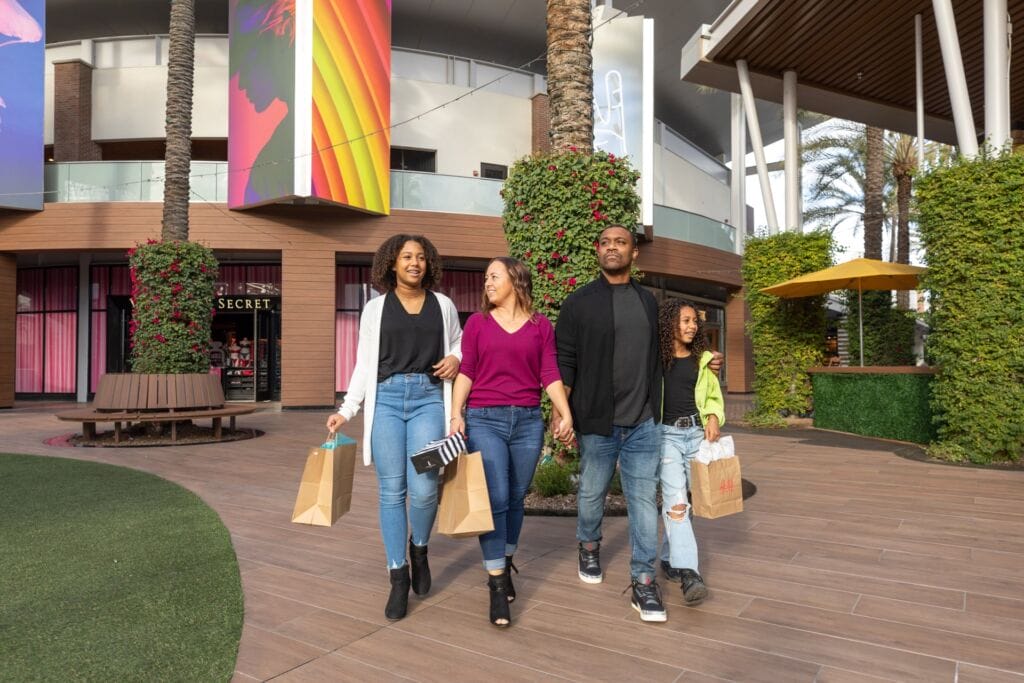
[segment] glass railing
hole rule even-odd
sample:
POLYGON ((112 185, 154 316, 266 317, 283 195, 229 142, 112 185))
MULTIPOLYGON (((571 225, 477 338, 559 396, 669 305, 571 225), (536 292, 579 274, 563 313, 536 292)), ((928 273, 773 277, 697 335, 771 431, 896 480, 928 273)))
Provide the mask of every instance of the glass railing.
MULTIPOLYGON (((68 162, 48 163, 45 167, 46 202, 158 202, 163 200, 164 178, 164 163, 157 161, 68 162)), ((504 183, 498 180, 405 171, 391 171, 391 208, 492 216, 501 216, 504 204, 499 193, 504 183)), ((686 241, 728 251, 735 251, 735 229, 731 226, 687 211, 660 205, 654 205, 655 237, 686 241)), ((190 182, 193 202, 227 202, 227 162, 193 161, 191 167, 190 182)))
POLYGON ((691 212, 660 205, 654 205, 654 239, 665 238, 690 242, 726 251, 735 251, 736 232, 734 227, 691 212))

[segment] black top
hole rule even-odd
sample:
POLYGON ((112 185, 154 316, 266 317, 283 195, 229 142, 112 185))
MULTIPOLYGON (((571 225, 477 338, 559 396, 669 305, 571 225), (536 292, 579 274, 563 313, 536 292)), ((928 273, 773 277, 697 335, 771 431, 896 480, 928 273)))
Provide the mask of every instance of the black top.
POLYGON ((378 373, 377 381, 380 382, 395 374, 423 373, 429 375, 433 383, 442 381, 433 375, 433 365, 444 357, 444 323, 440 306, 434 294, 428 290, 420 314, 409 314, 393 291, 386 293, 382 311, 378 373))
POLYGON ((648 398, 649 379, 645 373, 637 371, 645 365, 652 332, 638 294, 631 284, 611 285, 613 296, 614 342, 613 363, 614 425, 632 427, 651 417, 648 398))
MULTIPOLYGON (((582 433, 609 436, 612 432, 616 408, 612 383, 616 332, 612 287, 602 276, 570 295, 562 305, 556 327, 556 340, 559 368, 564 384, 572 389, 570 401, 576 427, 582 433)), ((648 404, 651 415, 660 420, 662 377, 657 347, 657 303, 653 295, 634 281, 630 281, 646 315, 649 340, 646 358, 634 358, 633 371, 647 376, 648 404)))
POLYGON ((691 416, 698 413, 695 401, 695 387, 699 370, 696 356, 692 353, 689 357, 675 358, 671 366, 665 374, 664 395, 664 424, 671 424, 678 418, 691 416))

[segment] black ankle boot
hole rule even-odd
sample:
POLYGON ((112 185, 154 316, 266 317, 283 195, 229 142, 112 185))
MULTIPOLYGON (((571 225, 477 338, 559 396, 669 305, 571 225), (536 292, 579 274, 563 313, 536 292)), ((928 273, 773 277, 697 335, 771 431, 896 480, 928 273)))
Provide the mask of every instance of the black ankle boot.
POLYGON ((428 593, 431 587, 431 575, 427 556, 428 550, 427 546, 415 546, 410 538, 409 545, 409 555, 411 567, 411 581, 412 589, 418 596, 422 596, 428 593))
POLYGON ((388 620, 395 621, 402 619, 406 616, 408 605, 408 595, 410 584, 409 564, 407 564, 399 568, 389 570, 391 590, 385 609, 385 616, 388 620))
POLYGON ((507 574, 500 574, 498 575, 489 575, 488 580, 488 584, 490 591, 490 610, 489 614, 491 623, 500 628, 504 628, 510 626, 510 614, 508 593, 510 582, 507 574), (504 620, 503 624, 498 620, 504 620))
POLYGON ((515 601, 516 597, 516 592, 511 577, 511 572, 515 571, 518 575, 519 571, 513 563, 513 556, 507 554, 504 574, 508 581, 507 596, 508 594, 508 602, 511 603, 515 601))

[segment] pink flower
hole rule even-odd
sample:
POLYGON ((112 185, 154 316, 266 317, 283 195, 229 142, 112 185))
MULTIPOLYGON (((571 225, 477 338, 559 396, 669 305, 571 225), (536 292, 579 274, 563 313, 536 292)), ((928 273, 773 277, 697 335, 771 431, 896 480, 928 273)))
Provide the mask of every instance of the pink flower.
POLYGON ((532 220, 532 216, 529 214, 525 214, 521 219, 525 222, 529 222, 532 220))

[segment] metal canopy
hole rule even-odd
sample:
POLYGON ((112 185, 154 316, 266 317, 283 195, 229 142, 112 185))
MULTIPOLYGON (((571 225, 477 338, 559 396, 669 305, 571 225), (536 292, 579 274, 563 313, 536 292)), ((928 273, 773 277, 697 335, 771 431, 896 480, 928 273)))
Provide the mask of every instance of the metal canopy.
MULTIPOLYGON (((690 82, 738 91, 735 63, 740 58, 748 61, 756 97, 781 103, 783 71, 792 69, 799 75, 799 105, 804 109, 915 134, 915 90, 914 15, 923 15, 925 137, 953 144, 957 143, 931 0, 737 0, 710 25, 695 33, 682 51, 682 77, 690 82)), ((978 0, 953 0, 953 7, 972 109, 982 130, 984 107, 983 3, 978 0)), ((1024 57, 1019 49, 1010 63, 1010 98, 1012 117, 1024 118, 1024 57)), ((1008 0, 1008 11, 1015 26, 1024 26, 1024 0, 1008 0)))

